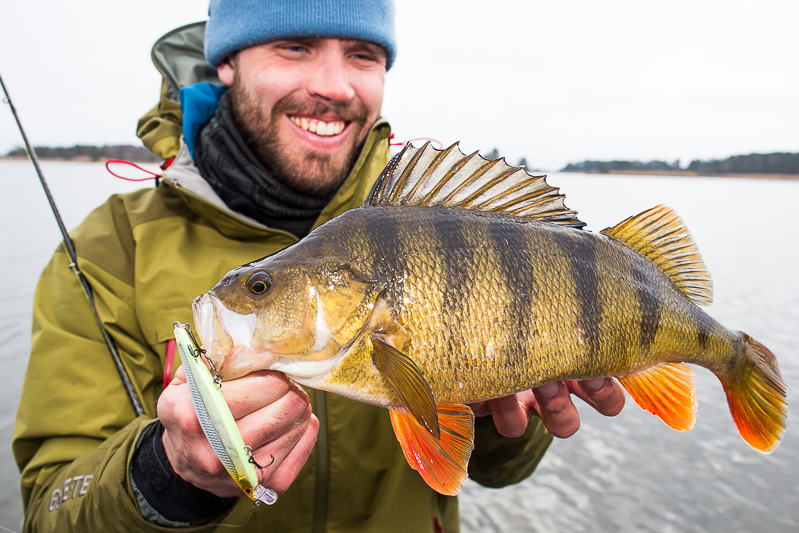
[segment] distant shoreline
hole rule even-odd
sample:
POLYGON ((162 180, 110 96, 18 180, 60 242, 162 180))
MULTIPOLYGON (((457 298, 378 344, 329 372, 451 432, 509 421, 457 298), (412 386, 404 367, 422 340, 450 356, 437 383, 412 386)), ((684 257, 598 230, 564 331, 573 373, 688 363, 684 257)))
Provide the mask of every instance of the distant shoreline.
MULTIPOLYGON (((69 159, 54 157, 38 157, 38 161, 51 162, 75 162, 104 163, 110 159, 108 158, 101 158, 94 160, 87 156, 77 156, 69 159)), ((6 160, 9 161, 28 161, 28 156, 0 156, 0 161, 6 160)), ((160 163, 153 161, 142 161, 133 159, 128 162, 139 164, 150 164, 157 165, 160 163)))
MULTIPOLYGON (((578 173, 600 175, 604 174, 623 175, 654 176, 689 177, 709 177, 761 179, 799 181, 799 174, 755 173, 745 173, 711 174, 701 175, 695 171, 635 170, 610 170, 606 173, 593 171, 594 172, 552 171, 536 170, 535 173, 551 173, 555 172, 570 173, 578 173)), ((90 162, 103 163, 108 160, 103 158, 96 160, 92 160, 87 156, 79 156, 70 159, 60 158, 46 158, 40 157, 39 160, 49 162, 55 161, 62 162, 90 162)), ((0 156, 0 161, 27 161, 28 157, 18 156, 0 156)), ((150 164, 157 165, 158 163, 150 161, 135 161, 129 161, 138 164, 150 164)))
POLYGON ((762 179, 783 180, 799 180, 799 174, 760 173, 735 173, 713 174, 700 174, 695 171, 640 170, 610 170, 606 173, 598 172, 583 172, 587 174, 606 174, 629 175, 645 175, 660 176, 683 177, 711 177, 762 179))

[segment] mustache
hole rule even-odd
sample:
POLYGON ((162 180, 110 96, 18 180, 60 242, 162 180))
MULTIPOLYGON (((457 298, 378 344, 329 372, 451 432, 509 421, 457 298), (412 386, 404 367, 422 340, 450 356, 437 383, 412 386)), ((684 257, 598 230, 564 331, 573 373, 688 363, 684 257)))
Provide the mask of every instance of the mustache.
POLYGON ((323 115, 329 113, 336 115, 339 119, 350 122, 364 123, 368 117, 368 111, 363 103, 358 100, 351 102, 326 102, 314 99, 306 99, 296 95, 289 95, 277 101, 272 109, 273 120, 283 114, 294 115, 317 116, 323 115))

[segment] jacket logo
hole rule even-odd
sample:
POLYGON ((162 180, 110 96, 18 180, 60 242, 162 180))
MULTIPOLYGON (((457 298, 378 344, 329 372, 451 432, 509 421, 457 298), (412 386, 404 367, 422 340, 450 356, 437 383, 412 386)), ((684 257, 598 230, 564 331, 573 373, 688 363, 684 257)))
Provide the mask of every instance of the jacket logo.
POLYGON ((66 502, 70 497, 70 491, 73 499, 79 496, 81 497, 86 494, 91 480, 93 477, 92 473, 68 478, 63 482, 60 488, 56 488, 52 493, 49 505, 49 510, 51 512, 59 507, 61 503, 66 502))

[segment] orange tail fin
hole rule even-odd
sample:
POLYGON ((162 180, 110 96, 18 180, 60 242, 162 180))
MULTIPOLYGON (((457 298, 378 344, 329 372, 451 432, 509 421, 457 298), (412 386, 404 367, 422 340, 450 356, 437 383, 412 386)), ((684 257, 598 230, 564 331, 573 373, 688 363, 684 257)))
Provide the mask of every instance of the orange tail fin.
POLYGON ((692 429, 694 425, 697 406, 693 376, 693 370, 685 364, 676 364, 666 363, 618 379, 641 408, 661 418, 667 425, 676 430, 683 431, 692 429))
POLYGON ((725 391, 732 416, 744 440, 754 448, 765 453, 773 451, 779 444, 785 431, 787 412, 787 388, 781 376, 776 358, 767 348, 744 333, 740 332, 744 344, 742 362, 726 376, 719 376, 725 391))
POLYGON ((438 440, 423 426, 419 424, 410 411, 405 408, 390 409, 391 423, 410 466, 419 472, 428 485, 440 493, 453 496, 458 494, 467 475, 467 465, 474 446, 474 417, 470 408, 463 405, 437 405, 438 420, 441 428, 441 436, 438 440))

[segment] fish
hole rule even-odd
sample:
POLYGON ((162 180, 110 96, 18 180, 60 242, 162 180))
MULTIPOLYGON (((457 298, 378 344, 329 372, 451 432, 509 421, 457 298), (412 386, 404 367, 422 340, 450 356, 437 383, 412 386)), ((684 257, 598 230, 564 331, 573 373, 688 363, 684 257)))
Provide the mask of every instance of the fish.
POLYGON ((469 404, 512 394, 551 382, 616 377, 638 405, 681 432, 693 428, 697 406, 691 363, 711 370, 721 380, 733 419, 744 441, 764 454, 776 449, 786 429, 787 390, 774 354, 745 333, 726 329, 699 307, 712 303, 712 281, 695 243, 679 216, 669 207, 657 206, 594 234, 564 205, 564 197, 541 176, 531 176, 523 168, 461 152, 457 144, 439 151, 428 143, 419 149, 407 144, 381 172, 363 206, 339 215, 290 248, 231 270, 217 285, 193 302, 193 316, 200 338, 224 379, 234 379, 260 369, 279 370, 301 384, 388 409, 393 428, 408 462, 439 493, 453 495, 460 491, 474 444, 474 417, 469 404))

